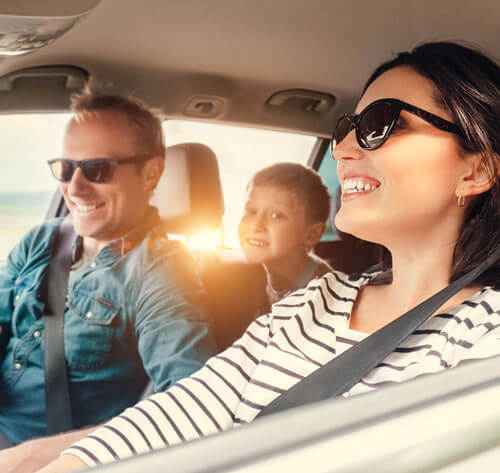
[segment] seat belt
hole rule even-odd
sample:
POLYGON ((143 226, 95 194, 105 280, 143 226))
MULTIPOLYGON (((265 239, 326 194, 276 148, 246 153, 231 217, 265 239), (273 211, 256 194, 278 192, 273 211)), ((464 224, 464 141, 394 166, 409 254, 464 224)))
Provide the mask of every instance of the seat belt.
POLYGON ((275 413, 287 409, 341 395, 349 390, 391 353, 412 333, 435 312, 450 298, 475 280, 485 271, 500 259, 500 248, 497 248, 484 262, 420 304, 364 339, 300 381, 289 390, 282 394, 260 412, 257 417, 275 413))
POLYGON ((0 432, 0 450, 6 449, 12 447, 13 445, 11 441, 5 436, 1 430, 0 432))
POLYGON ((46 309, 44 313, 44 325, 45 329, 44 342, 44 356, 45 390, 47 434, 51 435, 69 430, 73 427, 66 360, 64 349, 64 335, 63 331, 65 304, 69 273, 72 262, 72 247, 75 235, 71 219, 67 216, 59 227, 53 241, 51 258, 48 268, 46 280, 46 309))

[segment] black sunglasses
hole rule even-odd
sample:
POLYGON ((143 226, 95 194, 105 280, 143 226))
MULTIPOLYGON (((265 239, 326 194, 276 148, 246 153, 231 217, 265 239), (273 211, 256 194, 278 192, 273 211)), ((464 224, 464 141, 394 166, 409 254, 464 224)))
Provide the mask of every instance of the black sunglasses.
POLYGON ((458 127, 454 124, 438 116, 400 100, 387 98, 389 99, 381 99, 373 102, 357 115, 345 113, 338 121, 331 140, 331 147, 332 157, 336 146, 347 136, 352 129, 355 129, 357 141, 361 148, 368 150, 373 150, 383 145, 394 129, 401 111, 405 110, 417 116, 439 129, 460 135, 461 133, 458 127))
POLYGON ((109 183, 113 178, 115 166, 142 162, 152 158, 152 156, 136 156, 117 160, 108 158, 98 158, 78 161, 67 159, 55 159, 47 161, 53 175, 59 182, 68 182, 72 180, 73 175, 77 168, 81 169, 83 174, 88 181, 95 183, 109 183))

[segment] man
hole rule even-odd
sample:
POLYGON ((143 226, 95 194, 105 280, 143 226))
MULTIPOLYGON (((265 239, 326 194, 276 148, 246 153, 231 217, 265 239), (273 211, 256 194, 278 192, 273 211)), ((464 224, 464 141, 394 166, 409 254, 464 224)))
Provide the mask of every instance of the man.
MULTIPOLYGON (((50 161, 52 173, 60 182, 60 189, 71 214, 73 226, 77 236, 73 245, 73 260, 69 277, 64 317, 64 342, 74 429, 97 424, 117 414, 138 399, 149 378, 153 380, 156 390, 162 390, 198 369, 215 350, 203 312, 196 303, 201 293, 189 256, 181 246, 167 240, 163 233, 157 210, 149 205, 149 199, 163 171, 165 149, 160 119, 138 100, 116 96, 87 94, 74 98, 72 105, 73 116, 66 130, 62 158, 50 161)), ((46 435, 44 363, 44 318, 45 302, 39 294, 51 257, 51 243, 61 222, 56 218, 32 229, 12 251, 0 273, 0 432, 5 444, 9 442, 14 445, 29 439, 46 435)))

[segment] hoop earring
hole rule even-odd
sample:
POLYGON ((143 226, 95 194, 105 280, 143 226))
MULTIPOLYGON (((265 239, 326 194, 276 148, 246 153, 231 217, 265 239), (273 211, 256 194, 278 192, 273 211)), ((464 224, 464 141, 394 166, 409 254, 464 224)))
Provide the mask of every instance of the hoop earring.
POLYGON ((465 197, 463 195, 459 195, 457 201, 458 207, 461 208, 465 206, 465 197))

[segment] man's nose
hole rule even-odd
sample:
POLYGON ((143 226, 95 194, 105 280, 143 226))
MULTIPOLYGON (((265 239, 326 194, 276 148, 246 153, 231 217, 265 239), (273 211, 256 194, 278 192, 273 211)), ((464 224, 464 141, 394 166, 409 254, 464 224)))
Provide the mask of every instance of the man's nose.
POLYGON ((78 167, 74 172, 72 177, 68 184, 68 194, 75 196, 81 195, 87 192, 90 186, 89 181, 85 177, 81 169, 78 167))

